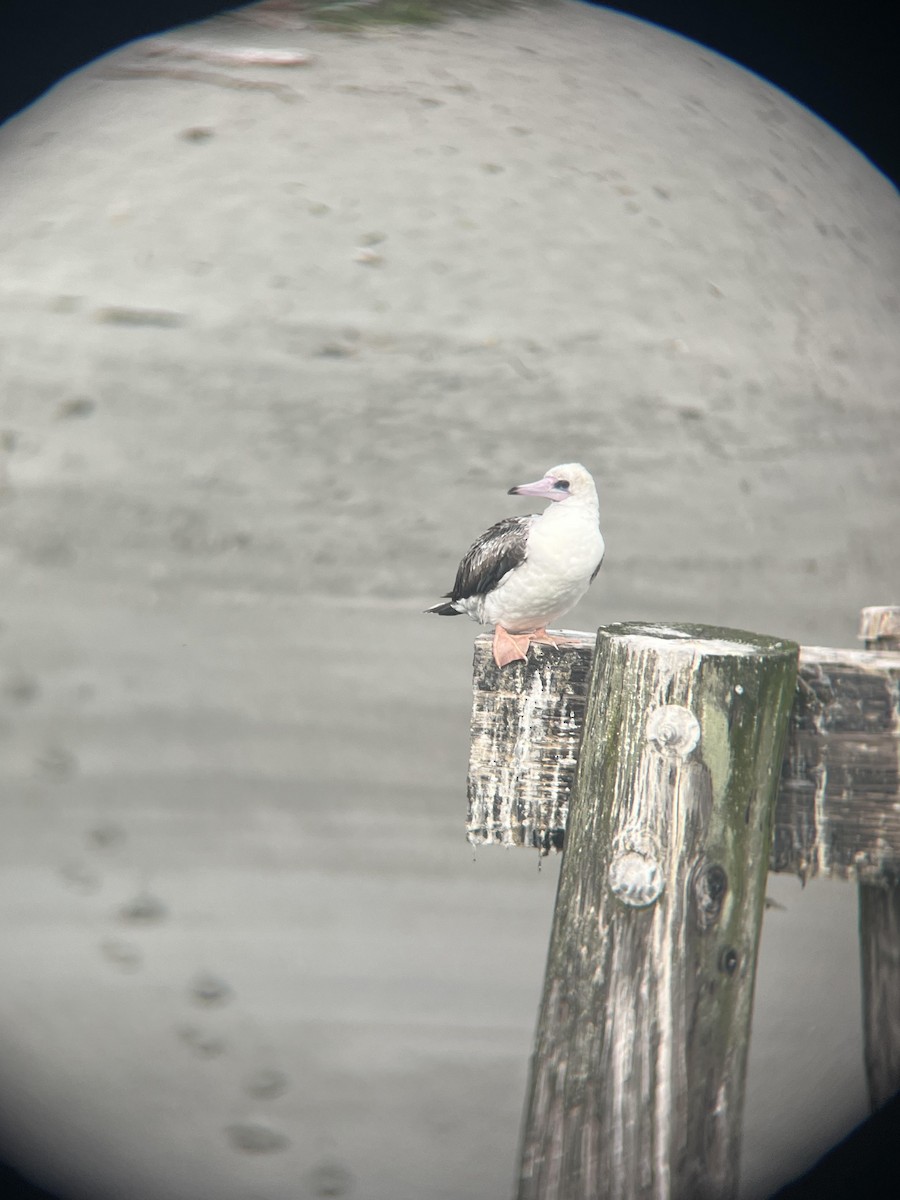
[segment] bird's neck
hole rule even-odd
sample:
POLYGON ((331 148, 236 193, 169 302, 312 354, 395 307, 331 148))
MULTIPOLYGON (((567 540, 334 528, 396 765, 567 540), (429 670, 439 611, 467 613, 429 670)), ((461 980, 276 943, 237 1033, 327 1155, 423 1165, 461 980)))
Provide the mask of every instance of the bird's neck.
POLYGON ((599 504, 595 497, 571 497, 561 502, 552 504, 542 513, 542 519, 550 523, 578 521, 584 521, 599 525, 599 504))

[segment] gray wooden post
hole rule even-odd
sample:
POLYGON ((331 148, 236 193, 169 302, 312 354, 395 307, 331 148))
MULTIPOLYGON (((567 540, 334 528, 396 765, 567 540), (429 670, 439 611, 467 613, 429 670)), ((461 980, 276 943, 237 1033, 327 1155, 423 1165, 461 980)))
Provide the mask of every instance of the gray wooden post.
POLYGON ((673 628, 627 624, 599 629, 574 792, 567 819, 564 853, 523 1133, 518 1200, 721 1200, 735 1191, 752 993, 770 849, 773 807, 797 672, 798 647, 792 643, 735 631, 695 626, 673 628))
MULTIPOLYGON (((895 869, 885 873, 879 882, 861 881, 858 886, 860 944, 865 1065, 871 1108, 878 1109, 900 1090, 900 872, 895 869)), ((881 651, 900 651, 900 607, 869 607, 862 610, 860 634, 867 648, 881 651)))

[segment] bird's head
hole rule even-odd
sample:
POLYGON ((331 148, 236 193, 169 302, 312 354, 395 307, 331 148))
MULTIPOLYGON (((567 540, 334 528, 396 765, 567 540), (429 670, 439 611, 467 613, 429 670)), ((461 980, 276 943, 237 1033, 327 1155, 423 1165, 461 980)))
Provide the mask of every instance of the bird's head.
POLYGON ((535 496, 555 502, 561 502, 573 497, 588 498, 592 496, 596 499, 596 490, 592 475, 579 463, 569 463, 556 466, 547 471, 543 478, 533 483, 518 485, 510 488, 508 494, 535 496))

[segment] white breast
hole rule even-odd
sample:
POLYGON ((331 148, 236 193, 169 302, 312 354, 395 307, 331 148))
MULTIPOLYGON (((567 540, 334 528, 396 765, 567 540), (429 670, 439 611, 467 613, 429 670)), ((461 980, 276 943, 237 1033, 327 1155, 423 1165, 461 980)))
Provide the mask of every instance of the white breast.
POLYGON ((494 590, 484 597, 478 619, 488 624, 500 624, 511 632, 523 632, 545 627, 573 608, 589 588, 592 577, 603 557, 604 544, 597 520, 596 507, 574 503, 574 499, 546 510, 529 531, 526 562, 508 574, 494 590))

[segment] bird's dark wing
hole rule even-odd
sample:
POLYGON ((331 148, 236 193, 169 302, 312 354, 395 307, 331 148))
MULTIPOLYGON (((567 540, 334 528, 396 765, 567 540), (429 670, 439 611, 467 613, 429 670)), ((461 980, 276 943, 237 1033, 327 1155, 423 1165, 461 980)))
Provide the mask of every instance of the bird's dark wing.
POLYGON ((604 556, 601 556, 600 562, 598 562, 597 566, 594 571, 589 582, 593 583, 602 565, 604 556))
POLYGON ((509 517, 491 527, 474 542, 460 563, 452 591, 448 595, 451 603, 471 596, 484 594, 494 588, 509 571, 525 562, 527 535, 536 515, 509 517))

